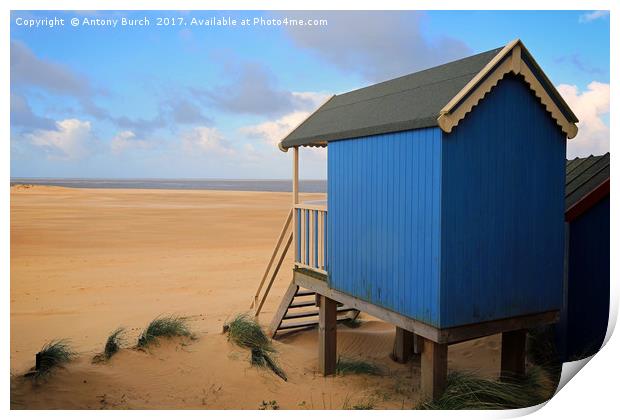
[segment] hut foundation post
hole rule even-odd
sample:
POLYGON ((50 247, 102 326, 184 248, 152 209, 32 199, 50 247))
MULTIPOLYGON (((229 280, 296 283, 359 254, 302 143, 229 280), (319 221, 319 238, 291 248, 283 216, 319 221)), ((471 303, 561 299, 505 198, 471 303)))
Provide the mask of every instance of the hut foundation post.
POLYGON ((500 377, 503 379, 508 379, 516 377, 520 377, 525 375, 526 347, 526 330, 502 332, 501 359, 501 370, 500 377))
POLYGON ((448 345, 436 343, 427 339, 423 339, 421 362, 421 392, 426 397, 434 400, 439 398, 445 390, 447 379, 447 355, 448 345))
POLYGON ((413 353, 417 355, 421 354, 422 353, 423 343, 423 337, 420 336, 414 333, 413 336, 413 353))
POLYGON ((337 353, 337 302, 325 296, 321 295, 319 299, 319 369, 324 376, 330 375, 336 373, 337 353))
POLYGON ((414 351, 414 344, 415 334, 411 332, 401 328, 397 326, 396 328, 393 351, 392 356, 395 361, 401 363, 406 363, 411 357, 414 351))

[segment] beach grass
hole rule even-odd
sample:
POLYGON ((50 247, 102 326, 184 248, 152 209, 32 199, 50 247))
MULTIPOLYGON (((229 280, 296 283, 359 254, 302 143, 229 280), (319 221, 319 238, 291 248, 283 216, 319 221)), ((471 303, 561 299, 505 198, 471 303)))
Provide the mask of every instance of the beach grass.
POLYGON ((232 342, 241 347, 248 348, 251 352, 251 357, 250 361, 253 366, 269 368, 277 375, 285 381, 287 381, 287 377, 284 371, 280 368, 275 359, 276 352, 270 340, 263 331, 258 322, 247 314, 239 314, 231 321, 224 326, 224 331, 228 332, 228 337, 232 342))
POLYGON ((176 316, 170 315, 172 316, 160 316, 151 321, 145 330, 141 334, 138 340, 137 347, 143 349, 157 342, 160 338, 185 337, 193 338, 193 335, 187 324, 186 319, 176 316))
POLYGON ((461 372, 451 372, 448 376, 446 391, 439 399, 423 402, 416 408, 430 410, 496 409, 512 409, 529 407, 542 403, 551 397, 544 385, 543 370, 537 367, 532 367, 524 378, 500 381, 481 378, 471 373, 461 372))
POLYGON ((68 340, 64 339, 57 340, 53 340, 45 344, 36 356, 37 362, 34 369, 26 374, 28 376, 32 376, 38 379, 48 375, 52 372, 53 369, 61 366, 69 362, 75 358, 76 354, 70 347, 68 340))
POLYGON ((354 359, 350 359, 339 357, 336 366, 336 373, 340 375, 355 374, 379 375, 383 374, 382 373, 381 369, 376 365, 370 362, 354 359))
POLYGON ((121 349, 124 342, 123 336, 126 330, 122 327, 119 327, 110 334, 107 339, 104 347, 104 351, 98 354, 93 357, 93 362, 96 363, 103 362, 108 360, 121 349))
POLYGON ((562 368, 562 363, 556 346, 554 325, 529 329, 527 336, 527 359, 532 363, 540 367, 550 374, 553 378, 559 382, 562 368))

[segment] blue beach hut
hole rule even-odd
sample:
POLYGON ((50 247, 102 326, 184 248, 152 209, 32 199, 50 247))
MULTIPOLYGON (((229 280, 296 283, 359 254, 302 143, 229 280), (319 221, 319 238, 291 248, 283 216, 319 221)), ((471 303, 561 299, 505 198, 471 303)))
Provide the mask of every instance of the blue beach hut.
POLYGON ((565 247, 566 257, 564 288, 564 298, 560 321, 557 327, 559 355, 562 361, 572 361, 591 356, 597 352, 603 344, 607 329, 610 304, 610 156, 609 153, 599 156, 590 156, 586 158, 576 158, 566 163, 566 224, 565 247))
POLYGON ((291 323, 296 297, 305 293, 315 294, 318 307, 320 368, 324 374, 334 373, 336 360, 336 322, 344 311, 364 311, 396 326, 395 359, 405 361, 413 351, 421 351, 422 391, 430 397, 438 396, 446 385, 447 345, 502 332, 502 373, 523 374, 525 367, 525 330, 557 321, 562 302, 564 235, 565 142, 576 135, 578 120, 520 40, 516 40, 503 47, 330 98, 278 144, 281 150, 293 152, 293 208, 277 245, 284 244, 289 223, 295 263, 292 282, 271 324, 272 332, 304 325, 291 323), (328 185, 326 202, 299 203, 298 163, 300 147, 328 147, 328 185))

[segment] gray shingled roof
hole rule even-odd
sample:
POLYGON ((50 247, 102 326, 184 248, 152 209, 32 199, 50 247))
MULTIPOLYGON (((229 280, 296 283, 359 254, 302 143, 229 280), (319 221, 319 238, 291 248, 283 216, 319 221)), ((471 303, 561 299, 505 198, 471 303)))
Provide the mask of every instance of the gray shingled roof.
POLYGON ((502 48, 492 50, 432 68, 360 89, 334 96, 282 141, 282 146, 286 148, 320 142, 330 141, 384 133, 436 126, 440 111, 454 96, 500 52, 502 48))
POLYGON ((608 153, 600 156, 590 156, 586 158, 576 158, 572 160, 567 160, 566 167, 566 180, 565 201, 567 210, 606 180, 610 178, 610 154, 608 153))

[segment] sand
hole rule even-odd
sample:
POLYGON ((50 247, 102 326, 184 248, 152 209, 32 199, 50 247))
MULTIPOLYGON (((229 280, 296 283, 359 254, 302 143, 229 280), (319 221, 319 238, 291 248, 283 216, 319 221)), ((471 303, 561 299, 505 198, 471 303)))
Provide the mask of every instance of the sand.
MULTIPOLYGON (((224 323, 236 314, 247 310, 292 200, 288 193, 164 190, 82 189, 13 186, 11 190, 11 406, 15 409, 42 409, 159 408, 258 409, 264 401, 275 401, 281 409, 337 409, 363 405, 390 409, 413 408, 419 399, 419 358, 401 366, 389 359, 395 327, 363 314, 360 328, 338 327, 338 351, 341 356, 366 360, 377 364, 385 372, 382 376, 350 375, 325 378, 318 373, 317 330, 294 333, 275 341, 280 363, 290 379, 286 383, 269 371, 250 367, 248 351, 231 344, 221 330, 224 323), (91 364, 91 358, 103 348, 107 335, 120 325, 128 328, 127 347, 133 346, 139 333, 150 320, 161 314, 187 315, 196 340, 164 340, 146 352, 125 348, 105 364, 91 364), (34 355, 46 341, 67 337, 79 357, 38 385, 21 376, 34 365, 34 355)), ((495 336, 456 345, 449 348, 449 369, 473 370, 486 377, 498 376, 500 338, 495 336)), ((288 257, 259 320, 266 326, 291 278, 292 260, 288 257)), ((303 199, 323 199, 321 194, 306 194, 303 199)))

